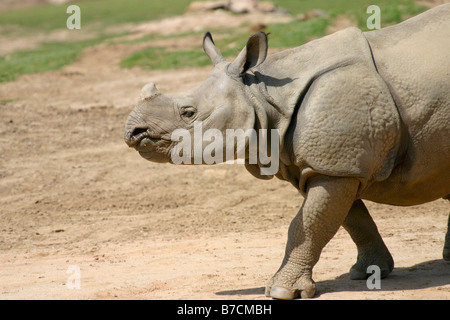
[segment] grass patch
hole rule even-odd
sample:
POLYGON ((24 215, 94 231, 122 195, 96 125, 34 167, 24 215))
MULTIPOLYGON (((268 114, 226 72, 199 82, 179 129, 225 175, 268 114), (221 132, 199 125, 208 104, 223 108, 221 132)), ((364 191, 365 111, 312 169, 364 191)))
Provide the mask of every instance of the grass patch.
MULTIPOLYGON (((131 41, 136 42, 157 39, 180 38, 178 37, 198 35, 198 44, 187 50, 181 50, 175 51, 167 50, 163 47, 152 47, 134 52, 121 62, 121 67, 127 68, 138 67, 149 70, 158 69, 169 69, 185 67, 194 67, 211 65, 211 62, 204 52, 201 44, 204 33, 205 32, 201 31, 168 36, 156 36, 152 37, 146 36, 131 41)), ((243 47, 248 39, 248 34, 240 32, 236 29, 231 28, 224 30, 210 30, 213 35, 216 46, 220 49, 223 56, 226 57, 235 56, 243 47)))
MULTIPOLYGON (((385 27, 402 22, 410 17, 421 13, 427 10, 428 8, 424 6, 421 6, 414 2, 410 1, 393 1, 379 6, 380 8, 381 28, 385 27)), ((364 15, 353 12, 354 19, 358 22, 358 26, 362 31, 367 31, 366 21, 369 16, 369 14, 364 15)))
MULTIPOLYGON (((191 0, 102 0, 96 1, 76 1, 69 3, 79 5, 81 13, 81 30, 75 30, 71 32, 92 33, 90 32, 102 33, 108 26, 115 26, 126 23, 136 23, 181 14, 185 11, 191 0)), ((0 57, 0 82, 11 81, 23 74, 34 73, 59 69, 63 66, 71 63, 80 55, 84 48, 95 45, 103 41, 107 36, 101 36, 92 40, 61 42, 42 42, 37 49, 19 51, 0 57)), ((69 16, 66 11, 69 4, 64 5, 45 5, 0 12, 0 26, 3 36, 31 36, 37 33, 48 33, 55 30, 66 28, 66 21, 69 16)), ((118 35, 110 35, 110 39, 118 35)))
POLYGON ((327 28, 330 22, 330 18, 313 18, 306 21, 294 21, 290 23, 270 25, 266 30, 271 33, 269 36, 269 45, 272 47, 295 47, 304 44, 312 39, 324 36, 326 33, 327 28))
MULTIPOLYGON (((201 43, 203 36, 203 32, 188 33, 191 35, 198 34, 198 45, 188 50, 169 51, 162 47, 152 47, 134 52, 121 62, 121 67, 127 68, 138 67, 149 70, 164 69, 170 69, 186 67, 211 66, 211 62, 203 50, 201 43)), ((240 32, 235 29, 229 29, 225 30, 211 30, 216 46, 220 49, 222 54, 225 58, 237 55, 244 46, 248 38, 248 34, 240 32)))
POLYGON ((370 16, 366 11, 368 6, 373 5, 379 6, 381 11, 381 28, 394 24, 399 23, 412 16, 416 15, 428 9, 427 7, 418 5, 415 1, 411 0, 324 0, 317 0, 313 1, 307 0, 298 0, 294 1, 288 0, 271 0, 279 6, 287 9, 293 14, 304 13, 316 9, 323 10, 332 20, 340 15, 345 15, 350 19, 357 22, 358 27, 367 32, 366 20, 370 16))
POLYGON ((368 31, 366 22, 370 15, 366 11, 368 6, 372 5, 376 5, 380 7, 381 28, 383 28, 403 21, 410 17, 418 14, 427 10, 427 7, 419 5, 414 0, 335 0, 331 1, 327 0, 321 0, 309 1, 301 0, 293 2, 286 0, 273 0, 281 6, 285 6, 294 13, 301 12, 305 12, 316 9, 323 10, 332 20, 338 16, 343 15, 356 22, 358 27, 363 31, 368 31))
POLYGON ((211 62, 204 52, 200 50, 176 51, 166 51, 165 48, 159 47, 154 47, 134 52, 121 62, 121 66, 127 68, 138 66, 144 69, 166 69, 186 67, 203 66, 209 65, 211 62))
POLYGON ((324 11, 331 16, 334 16, 347 13, 358 13, 358 15, 367 17, 366 8, 371 5, 377 5, 380 7, 383 15, 383 8, 401 6, 398 10, 410 10, 415 7, 416 8, 421 7, 412 0, 330 0, 298 0, 294 1, 290 0, 270 0, 274 3, 281 7, 285 8, 293 14, 302 13, 316 9, 319 9, 324 11))
POLYGON ((11 10, 0 13, 0 24, 6 31, 8 27, 15 26, 27 33, 44 32, 49 32, 54 30, 66 28, 66 21, 69 16, 66 12, 68 5, 74 4, 80 6, 81 16, 81 28, 104 28, 115 25, 126 23, 134 23, 152 20, 168 16, 182 14, 190 3, 190 0, 113 0, 101 0, 97 1, 75 1, 65 5, 45 5, 34 7, 11 10))
POLYGON ((388 0, 384 1, 379 1, 373 0, 368 1, 362 0, 313 0, 315 1, 307 0, 298 0, 294 1, 290 0, 270 0, 278 6, 287 9, 290 13, 295 14, 304 13, 315 9, 319 9, 324 11, 329 14, 340 14, 346 12, 355 8, 360 8, 363 12, 367 6, 371 4, 376 4, 379 2, 383 2, 388 3, 388 0))
POLYGON ((0 99, 0 105, 5 105, 7 104, 15 101, 19 99, 0 99))
POLYGON ((2 57, 0 57, 0 82, 16 80, 14 79, 23 74, 28 74, 54 70, 60 69, 62 66, 70 64, 79 57, 84 48, 98 44, 105 40, 105 37, 100 37, 96 39, 73 42, 50 42, 42 43, 37 49, 20 51, 15 52, 2 57))

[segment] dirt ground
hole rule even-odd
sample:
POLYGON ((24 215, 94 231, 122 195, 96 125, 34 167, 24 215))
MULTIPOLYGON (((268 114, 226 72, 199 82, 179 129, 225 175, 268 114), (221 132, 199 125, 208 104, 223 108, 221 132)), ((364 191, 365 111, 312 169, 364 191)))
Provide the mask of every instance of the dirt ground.
MULTIPOLYGON (((0 299, 266 299, 263 287, 281 263, 289 225, 303 199, 288 183, 277 180, 261 181, 254 178, 240 165, 192 166, 159 165, 145 161, 122 141, 125 119, 136 101, 142 86, 149 81, 156 82, 161 91, 172 92, 190 88, 201 82, 210 73, 211 67, 164 71, 127 70, 118 67, 119 61, 143 44, 130 45, 108 44, 87 49, 77 62, 58 71, 22 76, 16 81, 0 84, 0 99, 14 99, 0 107, 0 299), (67 285, 73 266, 80 269, 80 289, 72 289, 67 285)), ((449 207, 449 201, 439 200, 428 204, 408 208, 366 203, 396 263, 395 271, 381 282, 381 290, 368 290, 365 281, 350 281, 347 272, 356 259, 356 247, 342 228, 324 250, 314 272, 318 290, 316 299, 450 299, 450 264, 441 259, 449 207)))

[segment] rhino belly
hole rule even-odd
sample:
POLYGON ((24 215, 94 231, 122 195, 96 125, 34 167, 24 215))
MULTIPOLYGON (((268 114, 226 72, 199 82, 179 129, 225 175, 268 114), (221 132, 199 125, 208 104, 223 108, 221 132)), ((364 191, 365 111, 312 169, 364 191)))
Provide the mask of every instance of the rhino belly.
POLYGON ((363 199, 385 204, 404 206, 418 205, 439 199, 450 195, 447 185, 450 178, 449 174, 439 177, 429 177, 418 182, 416 181, 407 183, 401 180, 401 173, 394 171, 392 177, 384 181, 375 183, 366 189, 361 199, 363 199))
POLYGON ((396 205, 416 205, 432 201, 446 196, 450 194, 450 140, 447 131, 447 140, 443 132, 436 131, 434 135, 434 139, 427 139, 419 145, 409 145, 407 154, 402 162, 396 166, 389 177, 385 180, 372 183, 364 192, 361 196, 365 199, 381 203, 396 205))

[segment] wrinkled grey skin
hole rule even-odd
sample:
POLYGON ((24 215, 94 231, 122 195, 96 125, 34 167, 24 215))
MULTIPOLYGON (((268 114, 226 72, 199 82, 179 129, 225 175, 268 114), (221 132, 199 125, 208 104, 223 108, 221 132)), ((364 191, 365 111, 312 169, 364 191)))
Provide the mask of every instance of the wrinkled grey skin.
MULTIPOLYGON (((312 271, 323 248, 342 225, 348 231, 358 250, 357 262, 350 270, 350 279, 365 279, 368 265, 379 265, 383 278, 392 271, 394 263, 362 199, 393 205, 417 205, 450 195, 450 5, 446 4, 435 8, 396 26, 365 33, 355 28, 349 28, 299 47, 281 52, 267 57, 267 36, 259 32, 250 38, 246 46, 232 63, 226 61, 215 46, 209 33, 204 37, 204 49, 215 66, 207 80, 198 87, 182 94, 164 95, 152 84, 145 85, 137 105, 128 118, 125 130, 125 142, 150 161, 170 162, 170 153, 176 142, 171 141, 171 134, 177 127, 192 130, 194 120, 203 120, 203 131, 209 128, 224 129, 277 128, 280 134, 280 168, 276 176, 293 184, 306 199, 290 226, 284 259, 279 269, 267 285, 266 295, 280 299, 314 296, 315 290, 312 271)), ((267 179, 272 177, 261 176, 258 165, 246 163, 246 168, 258 178, 267 179)), ((450 261, 450 233, 446 235, 444 258, 450 261)))

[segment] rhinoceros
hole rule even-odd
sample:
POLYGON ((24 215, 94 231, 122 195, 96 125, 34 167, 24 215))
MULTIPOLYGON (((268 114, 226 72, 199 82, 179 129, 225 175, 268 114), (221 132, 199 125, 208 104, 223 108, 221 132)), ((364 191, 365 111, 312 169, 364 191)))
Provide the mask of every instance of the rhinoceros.
MULTIPOLYGON (((190 91, 178 94, 162 94, 152 82, 143 87, 138 103, 126 121, 124 138, 129 147, 136 149, 147 160, 158 162, 172 162, 173 151, 180 142, 171 135, 180 128, 193 134, 195 123, 202 121, 203 129, 213 129, 224 134, 229 129, 277 129, 279 142, 278 154, 279 164, 278 171, 271 175, 261 174, 262 163, 248 161, 248 151, 244 157, 246 169, 256 177, 267 180, 275 176, 292 184, 304 198, 302 206, 290 225, 284 258, 279 269, 266 285, 266 295, 278 299, 308 298, 314 296, 316 289, 312 276, 312 270, 325 246, 341 226, 349 233, 357 248, 357 260, 350 270, 350 279, 366 279, 368 266, 378 266, 382 279, 393 270, 393 259, 363 201, 367 200, 389 205, 408 206, 421 204, 450 196, 450 3, 436 7, 396 25, 368 32, 351 27, 291 49, 267 56, 268 38, 264 32, 253 34, 235 60, 229 63, 216 47, 209 32, 203 37, 203 48, 215 67, 205 82, 190 91)), ((450 231, 447 231, 443 255, 446 260, 450 260, 450 231)), ((191 158, 195 152, 188 152, 191 158)))

